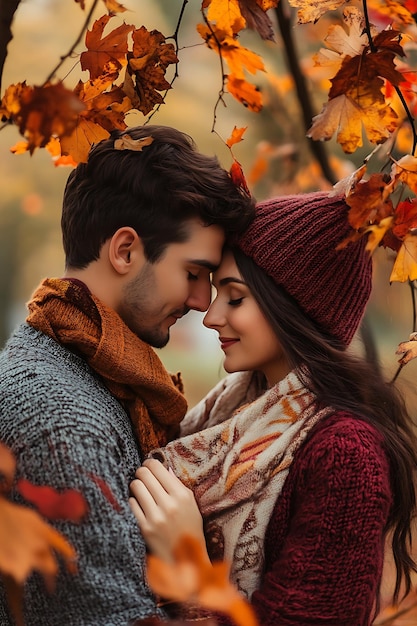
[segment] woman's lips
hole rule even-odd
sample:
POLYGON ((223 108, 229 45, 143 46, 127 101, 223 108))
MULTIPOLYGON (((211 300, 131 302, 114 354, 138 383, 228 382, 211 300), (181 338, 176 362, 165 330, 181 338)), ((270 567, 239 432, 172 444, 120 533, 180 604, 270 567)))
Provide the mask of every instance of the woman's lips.
POLYGON ((239 340, 234 338, 220 337, 219 338, 221 346, 221 349, 225 350, 231 346, 232 345, 238 342, 239 340))

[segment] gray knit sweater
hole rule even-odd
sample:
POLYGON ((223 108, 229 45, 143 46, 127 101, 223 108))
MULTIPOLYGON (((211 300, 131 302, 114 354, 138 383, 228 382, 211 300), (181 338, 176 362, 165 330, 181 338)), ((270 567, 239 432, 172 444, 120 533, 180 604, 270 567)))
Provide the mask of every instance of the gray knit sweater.
MULTIPOLYGON (((34 574, 25 587, 25 610, 26 626, 88 625, 103 626, 126 626, 129 622, 156 613, 154 600, 144 581, 145 546, 128 503, 128 487, 140 462, 138 452, 128 416, 119 403, 108 391, 98 377, 83 360, 43 334, 23 323, 12 336, 0 356, 0 440, 11 448, 18 462, 18 475, 38 485, 49 485, 58 490, 73 488, 82 492, 89 506, 88 518, 80 524, 61 522, 54 524, 75 547, 79 556, 79 574, 73 575, 61 570, 55 591, 52 595, 47 592, 39 575, 34 574), (94 477, 104 480, 118 504, 115 508, 94 477)), ((4 599, 0 597, 0 626, 12 623, 7 616, 4 599)))

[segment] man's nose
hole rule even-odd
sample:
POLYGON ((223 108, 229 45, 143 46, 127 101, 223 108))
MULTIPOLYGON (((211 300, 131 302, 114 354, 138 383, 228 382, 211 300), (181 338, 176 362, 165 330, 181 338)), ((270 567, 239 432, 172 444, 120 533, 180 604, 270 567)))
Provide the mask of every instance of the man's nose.
POLYGON ((189 296, 185 304, 191 309, 203 312, 207 310, 210 304, 211 300, 211 285, 210 281, 199 281, 192 285, 189 296))

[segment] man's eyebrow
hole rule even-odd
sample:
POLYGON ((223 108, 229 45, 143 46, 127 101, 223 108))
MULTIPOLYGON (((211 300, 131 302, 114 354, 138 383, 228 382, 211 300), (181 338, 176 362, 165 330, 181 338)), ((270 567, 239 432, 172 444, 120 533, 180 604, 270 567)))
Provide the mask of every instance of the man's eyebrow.
POLYGON ((227 285, 231 283, 238 283, 246 286, 247 285, 245 281, 236 277, 225 277, 219 281, 219 286, 223 286, 227 285))
POLYGON ((218 269, 218 265, 214 264, 211 262, 207 260, 203 259, 188 259, 189 264, 198 266, 203 267, 207 269, 211 272, 213 272, 217 270, 218 269))

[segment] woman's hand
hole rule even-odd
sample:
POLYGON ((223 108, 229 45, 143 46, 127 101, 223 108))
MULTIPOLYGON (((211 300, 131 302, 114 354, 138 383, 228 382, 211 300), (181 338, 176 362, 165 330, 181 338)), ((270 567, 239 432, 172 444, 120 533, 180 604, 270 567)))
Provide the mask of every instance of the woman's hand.
POLYGON ((153 554, 168 562, 173 561, 173 551, 182 536, 191 535, 199 540, 206 554, 205 538, 204 538, 202 518, 193 494, 175 475, 171 470, 167 470, 157 459, 147 459, 136 472, 136 478, 131 482, 130 487, 132 497, 129 498, 129 503, 136 518, 142 534, 149 549, 153 554))

